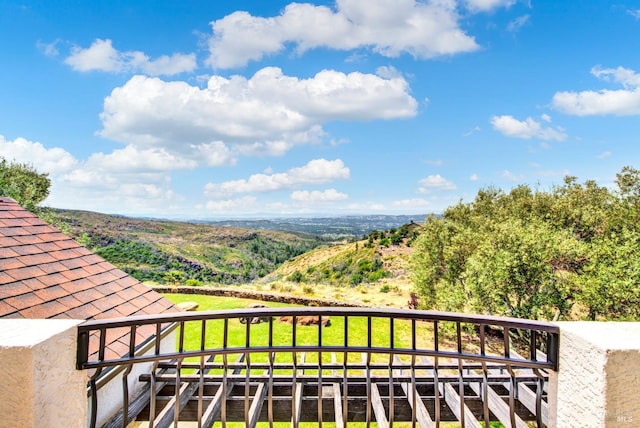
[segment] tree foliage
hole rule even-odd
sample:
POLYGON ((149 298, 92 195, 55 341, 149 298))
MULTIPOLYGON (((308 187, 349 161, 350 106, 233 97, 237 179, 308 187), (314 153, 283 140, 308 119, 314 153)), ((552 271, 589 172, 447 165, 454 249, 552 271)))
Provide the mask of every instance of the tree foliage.
POLYGON ((8 162, 5 158, 0 158, 0 196, 10 197, 27 209, 31 211, 35 211, 37 205, 45 199, 49 194, 49 190, 51 183, 47 173, 40 173, 31 166, 27 164, 23 164, 12 162, 8 162))
POLYGON ((580 184, 575 177, 566 177, 563 184, 544 192, 522 184, 507 193, 495 188, 481 189, 471 203, 459 203, 447 209, 442 217, 428 217, 422 232, 413 245, 415 250, 412 260, 413 278, 423 307, 442 310, 463 311, 539 319, 640 319, 640 171, 627 166, 618 174, 614 190, 590 180, 580 184))

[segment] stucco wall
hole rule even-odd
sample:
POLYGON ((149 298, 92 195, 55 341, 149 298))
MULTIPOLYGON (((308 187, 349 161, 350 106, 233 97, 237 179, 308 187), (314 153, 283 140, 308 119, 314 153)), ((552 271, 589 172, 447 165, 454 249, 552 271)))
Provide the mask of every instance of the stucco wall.
POLYGON ((86 392, 86 374, 75 369, 77 332, 75 327, 82 321, 70 320, 39 320, 1 319, 0 324, 0 363, 4 369, 0 373, 0 425, 10 427, 55 427, 84 428, 86 424, 87 405, 86 392))
POLYGON ((560 355, 559 372, 550 374, 549 404, 550 426, 566 428, 636 427, 640 425, 640 323, 592 322, 560 322, 560 355))

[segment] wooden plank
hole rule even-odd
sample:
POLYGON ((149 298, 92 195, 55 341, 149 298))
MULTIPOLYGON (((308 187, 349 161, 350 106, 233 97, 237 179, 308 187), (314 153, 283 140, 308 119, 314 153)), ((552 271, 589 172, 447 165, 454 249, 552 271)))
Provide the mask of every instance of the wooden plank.
MULTIPOLYGON (((222 401, 227 399, 231 394, 234 384, 232 381, 227 386, 226 391, 226 395, 223 399, 223 385, 219 386, 213 398, 205 410, 202 417, 202 426, 207 427, 211 427, 221 411, 222 401)), ((241 354, 236 361, 237 365, 244 361, 245 354, 241 354)), ((242 370, 238 367, 233 370, 232 374, 239 374, 242 370)))
MULTIPOLYGON (((417 421, 422 428, 435 428, 435 423, 432 419, 421 397, 409 382, 402 382, 401 387, 403 390, 412 409, 414 406, 414 391, 415 393, 415 403, 416 407, 415 412, 417 421)), ((402 362, 397 355, 394 355, 394 364, 399 364, 402 362)), ((405 370, 395 370, 401 376, 405 374, 405 370)))
MULTIPOLYGON (((532 414, 536 415, 536 393, 526 385, 519 383, 518 386, 518 399, 532 414)), ((548 425, 548 404, 543 399, 541 402, 541 415, 543 424, 548 425)), ((510 387, 510 383, 503 384, 509 389, 510 387)))
MULTIPOLYGON (((460 411, 461 405, 461 399, 457 391, 447 382, 439 385, 440 392, 444 395, 445 401, 460 423, 462 420, 462 416, 460 411)), ((464 413, 465 427, 482 428, 480 424, 466 404, 464 406, 464 413)))
POLYGON ((160 428, 168 428, 174 420, 175 414, 176 401, 178 402, 178 412, 182 410, 194 393, 198 388, 198 384, 184 382, 180 387, 176 399, 176 395, 172 396, 170 400, 165 405, 160 412, 155 418, 154 426, 160 428))
MULTIPOLYGON (((343 411, 340 384, 335 381, 332 385, 333 390, 334 406, 335 424, 336 428, 344 428, 346 421, 343 420, 343 411)), ((337 358, 335 353, 331 353, 331 360, 333 364, 337 364, 337 358)), ((333 375, 337 375, 337 370, 334 369, 332 372, 333 375)))
MULTIPOLYGON (((262 381, 258 386, 249 410, 249 416, 248 427, 255 428, 258 421, 267 392, 267 386, 266 388, 267 381, 262 381)), ((265 370, 265 375, 269 375, 269 371, 265 370)))
MULTIPOLYGON (((138 416, 143 409, 150 403, 150 385, 148 382, 136 397, 130 401, 128 412, 128 418, 127 425, 138 416)), ((122 421, 124 417, 124 413, 122 409, 118 411, 119 412, 102 427, 105 428, 121 428, 123 425, 122 421)), ((167 384, 160 381, 156 386, 156 393, 161 390, 167 384)))
MULTIPOLYGON (((536 393, 529 387, 519 382, 518 387, 518 399, 532 414, 536 415, 536 393)), ((543 399, 541 402, 541 415, 543 424, 548 425, 548 404, 543 399)), ((536 354, 536 359, 539 361, 547 361, 547 355, 538 350, 536 354)), ((530 373, 532 376, 536 376, 532 369, 522 370, 522 372, 530 373)), ((510 351, 516 358, 524 358, 519 354, 513 350, 510 351)), ((510 389, 510 382, 507 382, 503 384, 509 391, 510 389)), ((549 383, 545 382, 545 386, 549 383)))
MULTIPOLYGON (((301 411, 303 398, 303 394, 304 382, 295 382, 293 385, 294 391, 293 404, 295 407, 295 411, 291 421, 292 427, 297 427, 300 421, 301 417, 301 411)), ((301 353, 300 363, 304 364, 306 356, 306 353, 301 353)), ((304 375, 304 369, 300 370, 300 374, 304 375)))
MULTIPOLYGON (((384 407, 382 400, 377 384, 371 382, 371 402, 375 417, 377 423, 379 428, 389 428, 389 424, 384 407)), ((362 361, 366 364, 367 360, 367 356, 364 352, 362 355, 362 361)), ((365 376, 367 375, 367 371, 365 368, 365 376)))
MULTIPOLYGON (((512 428, 511 426, 510 409, 508 404, 489 386, 487 388, 487 397, 483 397, 483 399, 488 400, 488 406, 491 411, 506 428, 512 428)), ((516 428, 528 428, 528 425, 516 414, 515 416, 516 428)), ((469 384, 476 394, 481 395, 480 391, 481 387, 479 383, 473 382, 469 384)))

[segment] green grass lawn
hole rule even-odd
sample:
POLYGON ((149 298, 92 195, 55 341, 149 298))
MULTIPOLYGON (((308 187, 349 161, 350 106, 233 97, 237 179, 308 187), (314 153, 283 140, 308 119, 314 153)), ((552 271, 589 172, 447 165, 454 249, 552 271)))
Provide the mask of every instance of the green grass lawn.
MULTIPOLYGON (((390 347, 391 325, 393 321, 393 343, 395 347, 411 348, 411 323, 407 320, 393 320, 386 318, 374 318, 371 324, 371 346, 390 347)), ((219 310, 246 309, 255 300, 211 296, 172 294, 165 294, 165 297, 175 303, 190 301, 199 304, 198 310, 219 310)), ((369 328, 366 317, 353 316, 348 318, 348 346, 367 346, 369 328)), ((344 317, 331 317, 331 325, 322 329, 322 346, 339 346, 345 343, 344 317)), ((293 341, 293 328, 291 324, 273 319, 273 346, 290 346, 293 341)), ((199 350, 201 346, 202 321, 186 322, 184 346, 184 350, 199 350)), ((240 324, 239 319, 230 319, 228 323, 228 347, 242 347, 246 341, 247 324, 240 324)), ((211 320, 206 322, 206 348, 223 346, 223 320, 211 320)), ((298 325, 296 329, 296 345, 319 345, 319 326, 304 326, 298 325)), ((269 332, 269 323, 263 323, 250 325, 250 345, 255 346, 268 346, 269 332)), ((433 346, 433 335, 431 325, 418 323, 417 346, 433 346)), ((294 307, 294 305, 271 302, 263 303, 271 307, 294 307)), ((388 361, 388 355, 374 356, 374 361, 388 361)), ((256 361, 267 361, 267 355, 255 354, 256 361)), ((322 353, 323 361, 331 362, 331 353, 322 353)), ((317 361, 317 354, 306 356, 308 362, 317 361)), ((359 361, 360 354, 349 355, 349 360, 359 361)), ((290 362, 291 354, 283 354, 279 357, 288 359, 280 362, 290 362)), ((341 363, 342 353, 339 353, 337 361, 341 363)))

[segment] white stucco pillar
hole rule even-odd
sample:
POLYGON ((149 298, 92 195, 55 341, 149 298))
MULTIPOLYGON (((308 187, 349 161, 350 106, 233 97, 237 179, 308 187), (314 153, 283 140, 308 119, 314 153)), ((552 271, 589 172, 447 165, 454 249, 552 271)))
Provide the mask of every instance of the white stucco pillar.
POLYGON ((76 326, 83 321, 75 320, 44 320, 0 319, 0 398, 0 425, 14 427, 54 427, 85 428, 87 417, 87 373, 75 369, 77 335, 76 326))
POLYGON ((548 405, 549 405, 549 427, 568 428, 635 427, 640 426, 640 323, 622 322, 559 322, 560 330, 560 352, 559 371, 550 373, 548 405))

